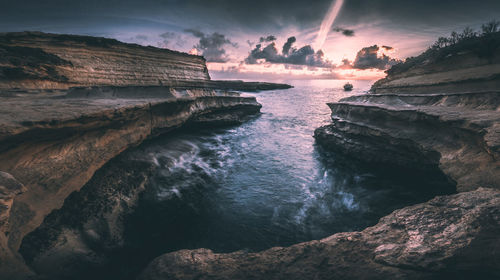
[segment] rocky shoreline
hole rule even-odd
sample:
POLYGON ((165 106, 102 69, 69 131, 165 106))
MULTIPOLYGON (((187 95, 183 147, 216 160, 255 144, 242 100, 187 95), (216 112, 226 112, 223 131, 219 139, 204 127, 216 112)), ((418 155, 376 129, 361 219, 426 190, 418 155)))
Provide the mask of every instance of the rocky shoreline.
POLYGON ((204 58, 171 51, 122 43, 114 40, 92 37, 24 32, 0 34, 1 67, 0 84, 0 148, 0 220, 0 275, 12 279, 22 279, 35 274, 24 262, 18 251, 24 237, 39 226, 48 214, 61 207, 68 196, 82 188, 103 165, 124 151, 139 144, 145 140, 187 125, 215 126, 241 123, 249 116, 260 112, 261 105, 252 97, 242 97, 238 92, 229 92, 226 88, 261 90, 287 87, 265 83, 253 83, 214 81, 210 80, 204 58))
MULTIPOLYGON (((0 34, 0 91, 0 276, 15 279, 53 275, 64 278, 81 269, 78 264, 103 262, 101 253, 121 246, 124 215, 131 211, 154 166, 139 162, 113 166, 113 161, 125 151, 151 138, 185 126, 238 124, 260 111, 261 105, 252 97, 244 97, 228 90, 253 91, 290 88, 288 85, 234 81, 212 81, 202 57, 93 37, 24 32, 0 34), (113 173, 115 181, 105 181, 113 173)), ((396 167, 419 171, 440 170, 455 184, 458 194, 433 198, 428 202, 403 208, 381 219, 378 224, 359 232, 339 233, 324 239, 256 253, 240 252, 216 254, 207 249, 183 250, 160 256, 147 267, 139 279, 383 279, 394 278, 417 279, 465 278, 469 276, 499 277, 500 217, 500 89, 498 82, 499 65, 497 57, 484 60, 467 53, 450 57, 448 61, 417 66, 405 72, 391 74, 374 85, 372 94, 350 97, 330 105, 333 123, 315 130, 316 142, 325 149, 384 168, 396 167), (439 64, 456 66, 462 69, 443 68, 439 64)))
POLYGON ((1 112, 7 117, 2 120, 0 138, 2 144, 0 169, 10 174, 23 183, 26 189, 15 189, 9 193, 2 215, 8 216, 9 221, 5 229, 8 234, 8 247, 16 252, 23 237, 38 226, 51 211, 60 207, 64 201, 71 193, 80 189, 102 165, 128 148, 135 146, 147 139, 167 132, 187 124, 201 123, 216 125, 241 123, 246 116, 259 112, 261 105, 256 102, 255 98, 241 97, 236 94, 201 89, 196 91, 178 91, 177 93, 185 96, 165 98, 112 99, 104 98, 33 98, 17 97, 3 98, 1 112), (27 191, 19 194, 23 190, 27 191))
POLYGON ((417 170, 439 168, 453 181, 457 184, 457 191, 466 191, 482 187, 497 188, 500 180, 499 151, 500 115, 499 110, 499 92, 484 92, 486 93, 437 94, 372 94, 344 99, 337 103, 328 104, 332 110, 333 124, 317 129, 314 136, 320 144, 342 153, 349 154, 367 162, 401 166, 417 170))

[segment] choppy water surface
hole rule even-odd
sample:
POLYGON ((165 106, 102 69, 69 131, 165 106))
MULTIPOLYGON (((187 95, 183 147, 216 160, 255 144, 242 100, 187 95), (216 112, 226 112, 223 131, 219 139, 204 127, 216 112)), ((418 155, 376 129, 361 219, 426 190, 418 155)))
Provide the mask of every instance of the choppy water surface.
POLYGON ((370 82, 354 81, 355 91, 348 93, 341 90, 344 81, 310 81, 306 82, 293 82, 294 89, 263 92, 253 94, 263 106, 261 115, 240 126, 207 131, 181 132, 151 142, 137 150, 134 155, 141 159, 154 162, 158 168, 140 202, 138 211, 128 220, 127 238, 130 246, 149 257, 178 249, 207 247, 218 252, 241 250, 258 250, 326 237, 336 232, 358 230, 376 223, 378 218, 402 206, 426 200, 438 191, 424 187, 432 184, 431 178, 410 179, 397 177, 397 173, 380 174, 331 154, 326 156, 317 149, 312 136, 315 128, 330 122, 330 111, 326 103, 354 94, 362 94, 369 89, 370 82))

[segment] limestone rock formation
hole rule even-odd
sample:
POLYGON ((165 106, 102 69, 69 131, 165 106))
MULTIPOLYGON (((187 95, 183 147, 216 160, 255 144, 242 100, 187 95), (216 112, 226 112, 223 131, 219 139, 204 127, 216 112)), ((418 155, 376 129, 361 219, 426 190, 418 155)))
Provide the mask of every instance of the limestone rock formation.
MULTIPOLYGON (((32 274, 19 255, 18 250, 23 238, 40 225, 45 217, 54 210, 60 208, 67 197, 85 185, 95 172, 110 160, 129 148, 138 145, 145 140, 186 125, 216 125, 241 123, 247 116, 260 112, 261 105, 252 97, 243 97, 238 93, 224 90, 223 82, 210 80, 204 58, 168 50, 122 43, 115 40, 85 36, 59 35, 34 32, 0 34, 0 170, 8 173, 1 173, 0 190, 0 278, 23 279, 32 274)), ((269 86, 258 84, 250 85, 257 89, 269 86)), ((234 87, 246 87, 244 83, 237 83, 234 87)))
POLYGON ((245 98, 234 94, 218 93, 212 90, 194 90, 174 91, 176 95, 172 95, 169 88, 164 88, 164 98, 115 99, 101 98, 43 97, 4 97, 0 110, 4 117, 0 125, 0 170, 5 170, 14 176, 26 186, 27 192, 16 196, 9 219, 9 246, 16 251, 25 234, 36 228, 47 214, 60 207, 68 195, 82 187, 102 165, 129 147, 137 145, 146 139, 173 129, 188 123, 208 122, 212 121, 217 124, 241 122, 244 115, 257 113, 261 107, 254 98, 245 98))
POLYGON ((113 39, 85 36, 50 34, 38 32, 12 33, 0 33, 0 89, 4 91, 15 91, 29 89, 33 91, 61 89, 67 89, 71 87, 112 86, 124 87, 129 86, 168 86, 190 88, 207 88, 227 90, 254 91, 291 88, 291 85, 256 82, 230 81, 211 81, 204 57, 169 50, 123 43, 113 39))
POLYGON ((482 186, 487 187, 500 188, 500 164, 498 160, 500 156, 500 92, 487 92, 485 93, 436 94, 373 94, 351 97, 329 105, 332 110, 333 123, 316 130, 315 136, 318 143, 330 149, 373 164, 381 163, 391 166, 401 166, 413 169, 429 170, 438 167, 452 180, 457 183, 457 190, 462 191, 469 190, 482 186))
POLYGON ((104 280, 107 276, 99 270, 104 270, 105 264, 114 261, 108 256, 117 254, 123 248, 125 241, 125 225, 126 217, 134 211, 140 194, 145 190, 154 171, 158 166, 152 162, 138 159, 125 152, 112 160, 98 170, 90 180, 84 185, 80 191, 72 193, 65 201, 63 206, 49 214, 44 220, 43 224, 24 238, 20 251, 28 265, 35 270, 38 275, 53 279, 85 279, 84 275, 97 275, 104 280))
POLYGON ((316 141, 329 149, 369 163, 425 170, 439 168, 456 184, 458 191, 466 191, 481 187, 500 188, 500 57, 496 51, 487 58, 482 57, 471 51, 450 54, 437 60, 427 61, 424 54, 388 71, 388 76, 374 84, 371 94, 350 97, 328 104, 332 110, 332 124, 315 130, 316 141), (414 61, 423 61, 416 65, 414 61))
POLYGON ((493 279, 500 276, 500 256, 498 252, 500 245, 500 191, 491 189, 480 188, 478 190, 454 195, 437 197, 428 202, 403 208, 381 219, 378 224, 359 232, 339 233, 322 240, 307 242, 284 248, 279 247, 256 253, 249 253, 241 251, 227 254, 217 254, 208 249, 184 250, 157 257, 141 275, 140 280, 173 279, 439 279, 476 277, 484 279, 493 279))
POLYGON ((125 86, 153 86, 170 85, 184 81, 205 81, 210 79, 203 57, 190 55, 169 50, 123 43, 116 40, 86 36, 48 34, 38 32, 23 32, 19 33, 6 33, 0 34, 0 71, 0 88, 6 89, 19 88, 42 89, 65 89, 76 86, 100 86, 104 85, 125 86))

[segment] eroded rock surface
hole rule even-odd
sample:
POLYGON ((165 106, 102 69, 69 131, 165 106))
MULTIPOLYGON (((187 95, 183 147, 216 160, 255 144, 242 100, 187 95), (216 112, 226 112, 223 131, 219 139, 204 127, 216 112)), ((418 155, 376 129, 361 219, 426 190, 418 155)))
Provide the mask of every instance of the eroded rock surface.
POLYGON ((16 251, 25 234, 36 228, 47 214, 60 207, 68 195, 81 188, 102 165, 129 147, 139 144, 146 139, 189 123, 205 122, 203 123, 230 124, 241 122, 246 115, 258 112, 261 108, 254 98, 247 98, 232 94, 205 89, 177 91, 172 95, 169 88, 164 88, 165 98, 110 99, 106 98, 74 98, 64 97, 38 98, 14 97, 4 98, 0 110, 5 117, 0 125, 0 169, 10 173, 26 186, 26 192, 15 197, 9 219, 8 238, 10 248, 16 251))
POLYGON ((195 88, 206 88, 227 90, 254 91, 291 88, 291 85, 256 82, 230 81, 217 81, 211 80, 203 57, 170 50, 124 43, 113 39, 85 36, 53 34, 37 32, 14 32, 10 33, 0 33, 0 91, 13 92, 30 90, 34 92, 42 90, 48 91, 66 89, 73 87, 108 86, 167 86, 190 89, 195 88))
MULTIPOLYGON (((487 58, 472 51, 462 51, 456 53, 452 52, 444 57, 425 60, 426 53, 412 60, 422 62, 416 64, 411 60, 388 71, 388 76, 374 84, 371 94, 350 97, 328 104, 332 110, 332 124, 315 130, 316 141, 329 149, 369 163, 423 170, 439 169, 456 183, 458 191, 472 190, 479 187, 500 188, 500 58, 497 51, 491 52, 487 58)), ((500 34, 494 34, 497 41, 492 47, 500 48, 500 34)), ((489 44, 487 40, 477 45, 489 44)))
POLYGON ((329 105, 332 109, 332 124, 318 129, 315 133, 317 142, 331 150, 346 154, 366 162, 400 166, 422 170, 439 168, 451 179, 457 183, 457 190, 462 191, 470 190, 481 186, 499 188, 500 176, 500 129, 500 92, 482 93, 440 94, 373 94, 351 97, 329 105))
POLYGON ((307 242, 284 248, 274 248, 258 253, 247 253, 242 251, 226 254, 217 254, 208 249, 184 250, 164 255, 154 260, 139 278, 143 280, 164 279, 441 279, 451 277, 462 279, 468 277, 500 277, 500 255, 497 251, 500 247, 500 191, 482 188, 477 190, 454 195, 437 197, 428 202, 397 210, 380 220, 378 224, 360 232, 340 233, 318 241, 307 242))
POLYGON ((0 171, 0 230, 5 226, 8 220, 9 215, 12 204, 14 199, 16 195, 20 194, 26 191, 26 188, 11 175, 5 172, 0 171))
POLYGON ((188 81, 203 81, 210 80, 204 57, 185 54, 165 49, 128 44, 112 39, 85 36, 50 34, 38 32, 21 32, 17 33, 0 33, 0 77, 0 88, 7 89, 17 88, 30 89, 65 89, 76 86, 100 86, 104 85, 125 86, 152 85, 156 86, 173 85, 177 82, 188 81))

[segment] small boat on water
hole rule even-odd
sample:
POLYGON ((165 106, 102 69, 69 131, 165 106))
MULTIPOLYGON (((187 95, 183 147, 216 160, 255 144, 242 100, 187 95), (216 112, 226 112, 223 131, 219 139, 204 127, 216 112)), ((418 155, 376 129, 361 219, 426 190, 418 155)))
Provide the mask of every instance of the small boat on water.
POLYGON ((347 91, 351 91, 353 89, 353 85, 352 84, 348 82, 348 84, 347 82, 344 86, 344 90, 347 91))

